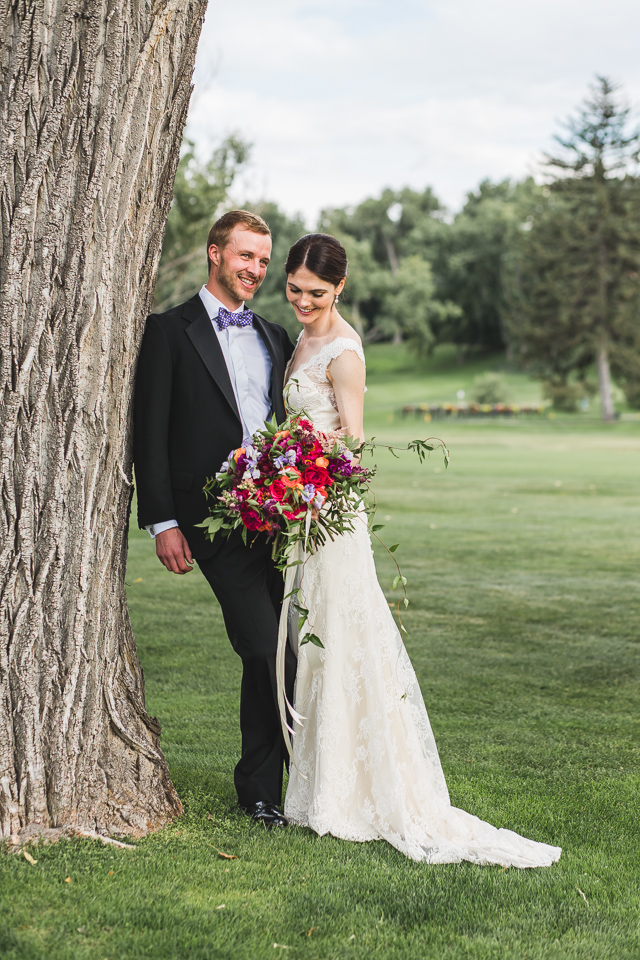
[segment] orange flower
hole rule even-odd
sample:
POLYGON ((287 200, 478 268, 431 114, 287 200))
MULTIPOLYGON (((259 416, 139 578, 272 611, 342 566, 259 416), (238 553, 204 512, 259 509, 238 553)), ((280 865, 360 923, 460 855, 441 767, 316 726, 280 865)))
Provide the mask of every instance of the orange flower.
POLYGON ((285 468, 287 469, 280 475, 284 482, 290 481, 297 482, 301 479, 302 474, 297 468, 292 465, 285 468))
POLYGON ((290 468, 287 472, 281 476, 282 483, 287 487, 294 489, 303 489, 304 485, 301 481, 301 474, 296 468, 290 468))
POLYGON ((235 450, 233 456, 236 461, 247 451, 244 447, 240 447, 235 450))
POLYGON ((326 469, 329 464, 329 460, 325 457, 320 457, 315 460, 315 465, 322 468, 326 469))
POLYGON ((282 437, 286 438, 290 436, 290 431, 286 430, 284 431, 277 431, 274 435, 274 439, 277 438, 282 437))

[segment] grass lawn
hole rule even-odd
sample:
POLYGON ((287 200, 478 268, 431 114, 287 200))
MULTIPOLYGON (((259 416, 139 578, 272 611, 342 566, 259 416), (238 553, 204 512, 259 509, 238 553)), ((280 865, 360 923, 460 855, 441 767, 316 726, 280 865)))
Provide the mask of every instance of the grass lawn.
MULTIPOLYGON (((231 650, 216 606, 200 573, 174 579, 159 566, 147 535, 132 529, 128 578, 131 613, 146 677, 148 709, 162 719, 162 745, 187 812, 181 819, 128 852, 78 840, 31 850, 37 864, 9 854, 0 858, 0 955, 7 960, 74 960, 328 958, 491 958, 580 960, 640 958, 639 716, 640 423, 601 424, 578 417, 558 420, 427 424, 390 418, 404 402, 452 399, 440 391, 457 389, 458 372, 441 373, 437 390, 426 374, 394 368, 387 353, 373 351, 366 432, 398 443, 432 430, 444 435, 453 455, 448 472, 437 454, 421 467, 416 460, 380 452, 376 491, 385 542, 402 542, 397 555, 409 580, 408 646, 421 683, 454 803, 494 823, 564 847, 559 864, 536 872, 461 864, 436 867, 413 863, 382 842, 359 846, 295 829, 269 834, 237 812, 231 774, 238 751, 239 662, 231 650)), ((390 587, 392 566, 378 549, 380 581, 390 587)), ((522 379, 522 392, 538 389, 522 379)))

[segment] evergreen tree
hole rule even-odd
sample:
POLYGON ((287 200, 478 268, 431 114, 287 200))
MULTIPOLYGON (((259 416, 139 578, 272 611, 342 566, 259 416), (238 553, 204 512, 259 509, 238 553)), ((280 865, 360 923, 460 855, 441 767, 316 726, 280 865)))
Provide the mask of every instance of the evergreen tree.
POLYGON ((512 340, 526 364, 539 375, 562 387, 572 374, 583 378, 588 367, 596 362, 603 417, 606 421, 614 417, 610 369, 612 359, 617 367, 635 340, 631 334, 638 321, 640 257, 640 224, 637 215, 640 184, 636 176, 640 145, 640 131, 628 128, 630 111, 617 95, 617 88, 606 78, 600 76, 578 113, 565 124, 566 134, 556 137, 558 155, 545 155, 549 179, 547 195, 522 233, 511 258, 509 331, 512 340))

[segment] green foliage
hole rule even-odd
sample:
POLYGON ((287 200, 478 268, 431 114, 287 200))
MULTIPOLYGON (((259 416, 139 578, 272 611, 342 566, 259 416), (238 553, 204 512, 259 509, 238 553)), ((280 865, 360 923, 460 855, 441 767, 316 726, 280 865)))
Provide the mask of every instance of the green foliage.
POLYGON ((423 235, 432 226, 437 234, 442 228, 443 209, 429 187, 422 194, 406 188, 400 191, 385 189, 379 198, 371 198, 354 208, 326 210, 321 217, 319 229, 334 234, 344 244, 349 260, 349 275, 344 295, 347 308, 345 315, 367 340, 407 338, 421 355, 427 353, 437 341, 436 331, 461 312, 455 304, 441 297, 431 261, 432 251, 424 242, 416 242, 414 235, 419 230, 423 235))
POLYGON ((196 292, 207 279, 206 239, 211 226, 228 200, 229 191, 238 172, 249 159, 249 146, 237 136, 229 136, 214 152, 208 161, 202 162, 195 155, 193 142, 185 140, 175 179, 173 199, 167 223, 155 293, 154 307, 155 311, 163 311, 196 292))
POLYGON ((407 189, 400 191, 384 190, 379 198, 366 200, 357 207, 324 211, 319 228, 333 233, 345 244, 350 260, 349 280, 344 297, 352 312, 346 315, 368 340, 408 338, 419 353, 426 354, 435 343, 454 342, 461 348, 461 356, 469 346, 489 350, 504 348, 504 297, 503 264, 521 222, 529 213, 539 188, 530 179, 519 185, 506 181, 495 184, 485 181, 468 196, 464 209, 450 222, 430 188, 421 193, 407 189))
MULTIPOLYGON (((609 362, 633 385, 636 363, 628 356, 638 350, 637 324, 640 313, 640 180, 635 176, 640 140, 639 130, 627 130, 630 110, 617 99, 615 89, 605 78, 598 78, 597 86, 576 117, 567 121, 567 137, 556 137, 561 153, 547 158, 549 182, 511 252, 509 262, 509 341, 523 362, 538 376, 566 384, 574 371, 581 380, 589 366, 598 358, 604 370, 609 362)), ((603 410, 611 399, 603 394, 603 410)), ((606 380, 601 377, 602 389, 606 391, 606 380)))
POLYGON ((472 399, 479 404, 497 404, 510 402, 511 394, 510 389, 503 376, 497 373, 491 372, 487 372, 476 377, 474 381, 474 385, 472 393, 472 399))
MULTIPOLYGON (((638 290, 640 275, 637 270, 628 270, 625 275, 622 301, 616 320, 615 339, 610 348, 611 365, 618 382, 624 391, 629 407, 640 410, 640 310, 638 290)), ((634 215, 640 219, 640 197, 637 196, 634 215)))
POLYGON ((483 181, 475 192, 469 192, 465 206, 449 227, 439 233, 439 250, 435 250, 434 267, 438 271, 440 296, 454 302, 460 308, 438 331, 438 341, 453 342, 462 348, 475 347, 487 350, 502 349, 505 345, 505 308, 503 265, 521 224, 530 213, 540 189, 530 178, 522 183, 483 181))
POLYGON ((581 384, 577 382, 570 382, 560 379, 552 380, 543 382, 543 395, 546 399, 550 400, 554 409, 566 412, 574 412, 578 410, 579 403, 585 396, 585 392, 581 384))
POLYGON ((377 323, 378 332, 384 338, 388 338, 398 330, 416 349, 420 355, 430 351, 437 341, 434 330, 445 324, 448 319, 459 314, 461 310, 453 303, 440 301, 436 295, 436 286, 431 265, 418 254, 412 254, 402 259, 395 274, 389 273, 381 299, 380 317, 377 323))
POLYGON ((598 393, 598 387, 590 379, 574 380, 569 381, 562 378, 553 378, 543 382, 543 398, 550 400, 554 409, 566 412, 576 412, 583 401, 587 401, 598 393))

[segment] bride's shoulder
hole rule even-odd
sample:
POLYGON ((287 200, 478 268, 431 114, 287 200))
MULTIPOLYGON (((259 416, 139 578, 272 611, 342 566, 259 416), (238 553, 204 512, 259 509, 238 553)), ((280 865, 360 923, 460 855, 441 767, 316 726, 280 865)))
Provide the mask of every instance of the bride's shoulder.
POLYGON ((330 358, 329 362, 344 354, 357 355, 362 362, 365 362, 361 339, 355 330, 345 321, 336 336, 325 348, 325 355, 330 358))
POLYGON ((327 364, 341 357, 345 359, 355 356, 364 364, 365 358, 361 342, 359 338, 344 336, 339 336, 330 342, 325 349, 325 357, 327 364))

